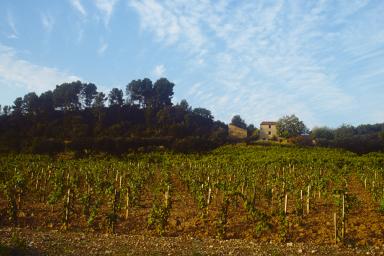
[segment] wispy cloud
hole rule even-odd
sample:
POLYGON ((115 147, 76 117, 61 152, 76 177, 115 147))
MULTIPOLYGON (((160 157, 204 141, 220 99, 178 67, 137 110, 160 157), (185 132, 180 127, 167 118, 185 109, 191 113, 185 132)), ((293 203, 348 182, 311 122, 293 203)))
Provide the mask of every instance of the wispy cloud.
POLYGON ((44 13, 41 13, 41 20, 44 30, 49 33, 50 32, 51 32, 55 24, 55 20, 52 15, 44 13))
POLYGON ((98 10, 102 13, 103 17, 104 24, 107 26, 108 26, 114 10, 115 5, 118 3, 118 0, 94 0, 96 6, 98 10))
POLYGON ((13 14, 8 10, 7 12, 7 16, 6 17, 7 23, 9 27, 10 31, 7 36, 8 38, 13 39, 17 39, 19 36, 14 20, 13 14))
POLYGON ((71 5, 72 5, 72 7, 84 17, 87 16, 87 13, 81 2, 81 0, 69 0, 71 5))
POLYGON ((79 77, 59 70, 55 68, 37 65, 32 63, 17 56, 17 52, 12 48, 0 44, 0 79, 4 84, 0 83, 1 87, 8 85, 23 87, 30 91, 34 91, 38 93, 51 89, 57 84, 70 81, 79 80, 79 77))
POLYGON ((146 0, 144 1, 131 1, 131 4, 138 12, 142 21, 141 26, 142 24, 143 29, 148 29, 154 32, 159 40, 164 40, 167 44, 171 44, 177 41, 181 33, 181 29, 178 23, 177 18, 171 11, 166 9, 162 4, 154 0, 146 0))
MULTIPOLYGON (((187 95, 196 90, 200 93, 191 97, 211 108, 218 117, 225 120, 230 120, 232 114, 241 113, 248 120, 276 119, 284 114, 295 113, 305 120, 310 126, 327 122, 329 116, 349 115, 356 108, 357 98, 350 89, 352 84, 345 84, 340 77, 351 61, 362 61, 368 58, 372 61, 383 57, 384 30, 383 3, 370 8, 369 1, 342 0, 335 3, 327 1, 233 1, 227 0, 213 1, 178 1, 166 0, 162 1, 148 0, 134 1, 130 4, 139 15, 142 29, 153 33, 155 38, 166 46, 176 48, 193 63, 188 66, 191 78, 199 74, 199 81, 190 81, 194 86, 185 89, 187 95), (356 14, 361 15, 365 19, 353 19, 356 14), (199 86, 208 82, 210 86, 199 86)), ((358 75, 365 81, 370 77, 383 76, 380 68, 358 75)))
POLYGON ((161 65, 157 65, 154 69, 152 73, 155 74, 153 75, 159 78, 164 77, 166 70, 165 66, 162 63, 161 65))
POLYGON ((100 47, 99 47, 97 52, 99 56, 105 55, 104 54, 105 52, 108 48, 108 43, 104 41, 102 41, 100 45, 100 47))
POLYGON ((196 83, 191 86, 190 87, 187 92, 187 95, 190 96, 198 96, 204 92, 200 89, 202 85, 201 83, 196 83))
POLYGON ((208 47, 208 43, 199 26, 200 19, 202 15, 202 10, 209 12, 209 9, 204 8, 204 3, 191 1, 192 3, 180 1, 168 1, 160 2, 153 0, 144 0, 142 1, 131 1, 131 5, 139 14, 142 21, 141 25, 143 29, 147 29, 155 33, 157 39, 169 45, 179 43, 182 48, 186 50, 191 51, 197 56, 202 56, 206 51, 205 47, 208 47), (193 4, 197 4, 197 6, 192 6, 193 4))

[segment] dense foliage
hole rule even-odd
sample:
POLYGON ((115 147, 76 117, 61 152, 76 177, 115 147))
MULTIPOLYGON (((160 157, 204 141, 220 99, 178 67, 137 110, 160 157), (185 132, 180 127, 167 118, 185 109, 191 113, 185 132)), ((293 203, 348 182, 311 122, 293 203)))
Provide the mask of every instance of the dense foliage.
MULTIPOLYGON (((228 140, 228 129, 225 123, 215 120, 210 110, 200 107, 192 108, 185 99, 174 105, 172 101, 174 84, 165 78, 161 78, 154 83, 147 78, 130 81, 124 89, 114 88, 108 93, 100 92, 95 84, 78 81, 57 85, 54 90, 44 92, 39 95, 33 92, 29 93, 22 97, 16 98, 12 106, 0 106, 0 152, 13 152, 54 154, 65 151, 74 151, 80 154, 86 153, 103 152, 120 154, 135 150, 147 151, 166 148, 181 152, 193 152, 210 150, 233 140, 228 140)), ((281 117, 277 123, 278 134, 280 138, 287 138, 289 142, 299 145, 310 146, 314 145, 329 147, 343 148, 358 153, 365 153, 384 150, 384 124, 362 125, 355 127, 348 125, 343 125, 335 129, 324 127, 314 128, 310 136, 301 136, 310 132, 303 122, 294 115, 281 117)), ((235 115, 230 123, 247 130, 247 141, 258 140, 259 130, 252 124, 247 125, 240 115, 235 115)))
POLYGON ((299 120, 299 118, 294 115, 290 115, 289 117, 288 115, 279 119, 276 126, 279 137, 288 138, 295 137, 303 134, 308 133, 308 129, 303 122, 303 121, 299 120))
POLYGON ((311 135, 314 140, 315 140, 317 145, 320 146, 342 148, 358 153, 366 153, 376 151, 384 151, 384 122, 379 124, 367 125, 360 125, 356 127, 349 125, 343 125, 335 129, 333 129, 326 127, 316 127, 312 130, 311 135))
POLYGON ((55 153, 65 150, 73 150, 78 152, 91 151, 101 151, 119 154, 133 149, 157 147, 164 147, 182 151, 201 151, 211 149, 223 143, 227 135, 227 128, 225 124, 214 120, 210 111, 203 108, 192 109, 185 100, 176 105, 172 104, 173 89, 174 85, 165 78, 161 78, 153 84, 151 80, 147 78, 141 80, 134 80, 126 86, 126 100, 122 89, 112 88, 107 98, 103 92, 98 92, 95 84, 78 82, 58 84, 53 91, 44 92, 39 96, 34 93, 29 93, 23 97, 16 98, 12 107, 5 106, 0 117, 0 151, 7 152, 55 153))
POLYGON ((231 124, 241 128, 244 129, 248 128, 247 127, 246 123, 245 122, 241 117, 240 115, 235 115, 231 120, 231 124))

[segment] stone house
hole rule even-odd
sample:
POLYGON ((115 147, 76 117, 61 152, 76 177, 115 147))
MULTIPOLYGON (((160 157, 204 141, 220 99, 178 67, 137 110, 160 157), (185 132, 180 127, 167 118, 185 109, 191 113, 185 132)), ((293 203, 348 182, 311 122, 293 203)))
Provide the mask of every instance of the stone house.
POLYGON ((228 127, 228 133, 231 138, 242 139, 246 138, 247 136, 247 130, 236 126, 232 124, 229 124, 228 127))
POLYGON ((277 129, 276 124, 277 126, 277 122, 269 121, 262 121, 260 125, 260 131, 259 138, 262 140, 270 140, 274 138, 278 138, 277 129))

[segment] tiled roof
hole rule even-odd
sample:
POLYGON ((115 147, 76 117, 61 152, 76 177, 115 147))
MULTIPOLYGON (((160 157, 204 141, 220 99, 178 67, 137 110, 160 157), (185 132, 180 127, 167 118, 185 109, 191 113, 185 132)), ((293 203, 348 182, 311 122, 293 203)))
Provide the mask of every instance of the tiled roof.
POLYGON ((235 129, 242 130, 246 131, 246 129, 239 127, 233 124, 228 124, 228 127, 231 128, 235 129))
POLYGON ((278 122, 270 121, 264 121, 260 123, 262 124, 260 125, 276 125, 277 123, 278 122))

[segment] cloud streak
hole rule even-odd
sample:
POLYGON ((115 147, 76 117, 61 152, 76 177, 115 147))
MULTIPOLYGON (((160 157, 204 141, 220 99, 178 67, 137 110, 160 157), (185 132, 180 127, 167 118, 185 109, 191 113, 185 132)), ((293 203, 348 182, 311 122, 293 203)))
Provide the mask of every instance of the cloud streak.
MULTIPOLYGON (((311 126, 327 122, 327 116, 339 117, 352 113, 357 103, 357 98, 350 89, 353 85, 345 85, 340 77, 344 72, 343 68, 351 59, 362 61, 368 57, 372 62, 383 56, 384 30, 381 25, 384 21, 380 12, 384 11, 384 5, 376 6, 370 10, 369 1, 338 1, 336 5, 327 1, 251 1, 245 2, 225 0, 217 1, 170 1, 141 0, 143 1, 131 1, 131 6, 139 15, 142 29, 153 33, 156 39, 168 47, 177 47, 178 51, 188 56, 190 60, 190 77, 200 77, 199 81, 192 81, 195 85, 185 90, 187 95, 192 91, 199 91, 198 95, 192 95, 192 100, 213 108, 214 115, 224 120, 230 120, 232 114, 241 113, 248 120, 276 119, 284 114, 295 113, 302 118, 311 126), (366 19, 360 20, 352 18, 358 14, 366 19), (209 82, 209 87, 199 85, 209 82), (380 49, 371 50, 381 45, 380 49), (208 72, 209 76, 201 75, 208 72), (365 29, 368 24, 370 29, 365 29), (363 44, 364 48, 358 49, 363 44)), ((365 81, 371 77, 383 76, 381 70, 371 71, 358 75, 365 81)))
POLYGON ((12 48, 0 44, 0 77, 3 83, 0 83, 0 87, 12 85, 25 88, 29 91, 34 91, 38 93, 48 90, 50 90, 57 84, 70 81, 79 80, 81 78, 59 70, 55 68, 37 65, 32 63, 17 56, 17 52, 12 48))
POLYGON ((98 10, 102 13, 105 26, 108 26, 114 10, 115 5, 118 3, 118 0, 94 0, 96 6, 98 10))
POLYGON ((100 56, 104 55, 105 52, 108 48, 108 43, 103 41, 102 42, 100 46, 97 51, 98 55, 100 56))
MULTIPOLYGON (((142 29, 146 29, 154 33, 159 41, 163 42, 168 46, 173 45, 176 43, 180 44, 180 47, 186 50, 191 51, 196 55, 199 56, 203 55, 206 51, 205 49, 207 41, 199 27, 200 18, 201 15, 196 12, 196 5, 190 13, 183 10, 185 9, 189 9, 189 2, 175 1, 168 1, 160 2, 153 0, 145 0, 143 1, 131 1, 130 4, 139 14, 142 22, 142 29)), ((199 3, 201 10, 210 11, 205 9, 203 3, 199 3)))
POLYGON ((50 32, 51 32, 55 24, 55 19, 50 14, 46 14, 42 13, 41 16, 41 22, 45 31, 49 33, 50 32))
POLYGON ((165 66, 162 63, 161 65, 157 65, 154 69, 152 73, 154 73, 152 74, 158 78, 164 77, 166 70, 165 66))
POLYGON ((81 0, 69 0, 70 2, 70 3, 75 10, 80 14, 82 15, 80 16, 86 17, 87 15, 87 13, 81 2, 81 0))
POLYGON ((18 39, 19 35, 14 21, 14 18, 11 12, 9 11, 7 11, 7 13, 6 20, 10 30, 10 33, 6 36, 10 39, 18 39))

